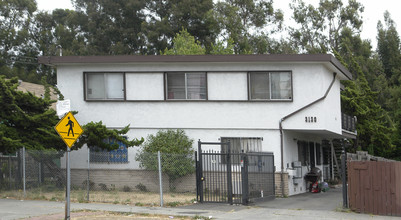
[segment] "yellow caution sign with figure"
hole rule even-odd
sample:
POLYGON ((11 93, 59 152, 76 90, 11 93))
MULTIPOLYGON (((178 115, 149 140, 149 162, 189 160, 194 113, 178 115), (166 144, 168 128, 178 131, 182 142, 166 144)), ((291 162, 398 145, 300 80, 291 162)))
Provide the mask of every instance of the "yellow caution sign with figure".
POLYGON ((76 141, 81 135, 83 132, 83 130, 71 112, 69 112, 56 124, 55 129, 60 136, 69 148, 71 148, 76 141))

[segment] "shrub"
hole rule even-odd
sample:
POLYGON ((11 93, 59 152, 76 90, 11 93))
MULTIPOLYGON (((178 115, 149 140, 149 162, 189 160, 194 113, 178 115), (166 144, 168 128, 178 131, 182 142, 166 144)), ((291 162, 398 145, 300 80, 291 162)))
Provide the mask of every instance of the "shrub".
POLYGON ((148 190, 146 186, 141 183, 139 183, 139 184, 135 186, 135 188, 142 192, 148 192, 148 190))
POLYGON ((109 190, 106 184, 101 183, 97 185, 100 187, 100 190, 105 191, 109 191, 109 190))
MULTIPOLYGON (((89 190, 94 190, 95 188, 95 184, 94 182, 89 180, 89 190)), ((85 190, 87 189, 87 186, 88 180, 84 180, 82 183, 82 189, 85 190)))
POLYGON ((140 166, 152 170, 158 170, 158 163, 157 152, 161 151, 162 168, 162 172, 169 176, 170 189, 172 189, 172 183, 178 178, 195 172, 195 162, 193 158, 194 151, 192 147, 193 140, 188 137, 183 130, 178 129, 176 130, 161 130, 155 135, 149 135, 145 144, 141 148, 140 152, 137 154, 136 159, 140 162, 140 166))
POLYGON ((123 188, 123 192, 131 192, 132 191, 130 187, 128 186, 124 186, 123 188))

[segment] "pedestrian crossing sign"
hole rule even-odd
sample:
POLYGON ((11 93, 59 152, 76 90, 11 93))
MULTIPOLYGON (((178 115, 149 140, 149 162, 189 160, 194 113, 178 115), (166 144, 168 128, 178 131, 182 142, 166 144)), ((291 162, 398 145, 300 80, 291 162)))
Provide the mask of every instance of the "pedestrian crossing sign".
POLYGON ((68 112, 57 124, 54 128, 69 148, 71 148, 76 141, 81 135, 83 132, 83 130, 71 112, 68 112))

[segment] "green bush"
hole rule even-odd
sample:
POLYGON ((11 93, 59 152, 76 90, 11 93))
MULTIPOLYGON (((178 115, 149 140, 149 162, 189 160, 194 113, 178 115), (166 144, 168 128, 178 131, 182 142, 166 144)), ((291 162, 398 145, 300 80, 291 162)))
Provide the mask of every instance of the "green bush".
POLYGON ((176 130, 161 130, 155 135, 152 134, 148 136, 144 146, 142 146, 139 153, 137 154, 136 159, 140 162, 140 166, 147 169, 158 171, 158 163, 157 152, 161 151, 162 173, 169 175, 170 189, 173 189, 172 183, 178 178, 195 172, 195 162, 193 158, 194 152, 193 147, 192 149, 193 140, 188 137, 183 130, 178 129, 176 130))

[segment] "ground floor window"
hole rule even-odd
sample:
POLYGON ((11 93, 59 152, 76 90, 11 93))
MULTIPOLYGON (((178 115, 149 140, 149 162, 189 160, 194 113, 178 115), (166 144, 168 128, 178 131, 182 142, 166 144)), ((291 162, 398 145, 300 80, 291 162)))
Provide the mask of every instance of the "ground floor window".
POLYGON ((297 142, 298 148, 298 160, 301 162, 302 166, 305 166, 309 165, 310 161, 309 154, 310 156, 309 151, 308 142, 306 141, 299 141, 297 142))
POLYGON ((299 141, 297 142, 298 148, 298 160, 301 162, 302 166, 310 166, 321 165, 322 163, 322 155, 321 144, 319 143, 304 141, 299 141))
MULTIPOLYGON (((222 137, 221 139, 221 143, 225 143, 230 142, 231 153, 237 154, 241 153, 254 152, 261 152, 262 150, 262 141, 263 139, 259 137, 222 137)), ((240 157, 233 157, 232 161, 230 162, 233 164, 239 164, 240 162, 240 157)), ((226 154, 227 150, 227 144, 226 146, 225 144, 221 146, 221 152, 226 154)), ((226 163, 226 158, 222 156, 222 163, 226 163)))
POLYGON ((321 144, 319 143, 315 143, 316 155, 316 165, 322 165, 322 155, 321 144))
MULTIPOLYGON (((90 162, 99 163, 128 163, 128 150, 125 144, 119 141, 117 141, 119 148, 115 150, 110 151, 101 149, 99 147, 93 146, 95 147, 90 147, 90 162)), ((115 142, 115 140, 109 139, 104 141, 111 142, 115 142)))

